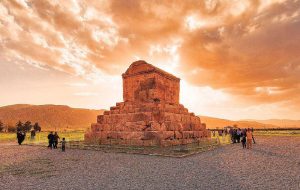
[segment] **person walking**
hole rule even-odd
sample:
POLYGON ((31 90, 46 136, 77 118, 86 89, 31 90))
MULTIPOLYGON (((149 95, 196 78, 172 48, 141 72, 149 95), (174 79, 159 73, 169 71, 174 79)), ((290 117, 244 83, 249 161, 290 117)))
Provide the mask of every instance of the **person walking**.
POLYGON ((249 127, 246 133, 247 143, 247 149, 252 149, 252 138, 253 140, 252 136, 253 138, 252 132, 250 128, 249 127))
POLYGON ((60 138, 57 133, 56 131, 53 137, 53 148, 56 149, 57 149, 58 142, 58 138, 59 140, 60 138))
POLYGON ((52 149, 53 148, 54 138, 53 132, 49 132, 51 133, 48 135, 48 141, 49 143, 48 148, 52 149))

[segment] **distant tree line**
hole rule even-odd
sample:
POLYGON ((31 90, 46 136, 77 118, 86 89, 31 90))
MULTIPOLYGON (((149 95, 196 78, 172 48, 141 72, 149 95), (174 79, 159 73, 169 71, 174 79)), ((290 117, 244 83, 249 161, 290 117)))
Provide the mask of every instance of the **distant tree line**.
POLYGON ((14 125, 16 126, 14 126, 7 124, 6 127, 0 119, 0 132, 12 132, 21 131, 28 132, 32 130, 40 132, 41 131, 41 127, 37 122, 33 124, 32 125, 31 121, 27 121, 24 123, 23 123, 20 121, 19 121, 14 125))

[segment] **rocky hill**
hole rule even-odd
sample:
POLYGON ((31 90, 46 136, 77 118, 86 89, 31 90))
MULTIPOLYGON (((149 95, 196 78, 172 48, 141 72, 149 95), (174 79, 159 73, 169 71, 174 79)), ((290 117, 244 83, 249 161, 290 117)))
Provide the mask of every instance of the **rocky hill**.
POLYGON ((32 122, 32 123, 37 122, 39 123, 43 130, 85 130, 90 127, 90 124, 96 122, 97 115, 102 114, 104 110, 96 110, 73 108, 62 105, 36 105, 19 104, 13 105, 8 106, 0 107, 0 119, 4 124, 15 125, 20 119, 23 123, 28 120, 32 122))
POLYGON ((259 129, 268 128, 277 128, 281 127, 276 125, 265 123, 261 123, 254 120, 246 120, 236 121, 224 119, 221 119, 212 117, 204 116, 200 116, 201 120, 201 122, 206 123, 207 128, 214 129, 218 128, 220 129, 226 126, 231 126, 236 125, 240 128, 261 128, 259 129))
MULTIPOLYGON (((268 120, 255 120, 257 122, 265 124, 270 124, 278 126, 281 128, 300 128, 300 120, 296 120, 280 119, 270 119, 268 120)), ((251 121, 251 122, 254 120, 246 120, 247 121, 251 121)))

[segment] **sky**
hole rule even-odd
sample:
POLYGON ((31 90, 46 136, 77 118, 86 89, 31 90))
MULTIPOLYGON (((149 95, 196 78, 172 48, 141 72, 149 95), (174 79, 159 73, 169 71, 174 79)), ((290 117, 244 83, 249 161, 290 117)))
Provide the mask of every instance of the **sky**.
POLYGON ((137 60, 144 60, 181 78, 180 101, 186 107, 197 115, 203 115, 236 120, 243 119, 300 119, 300 0, 209 0, 197 1, 191 0, 179 1, 162 0, 158 1, 146 0, 113 0, 109 1, 97 0, 63 0, 0 0, 0 106, 23 103, 30 104, 61 104, 73 107, 96 109, 106 109, 122 101, 122 75, 131 63, 137 60))

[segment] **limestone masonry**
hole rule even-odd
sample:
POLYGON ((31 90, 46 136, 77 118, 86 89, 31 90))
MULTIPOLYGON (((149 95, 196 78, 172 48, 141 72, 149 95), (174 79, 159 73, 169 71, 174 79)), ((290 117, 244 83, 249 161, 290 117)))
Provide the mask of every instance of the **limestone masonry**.
POLYGON ((209 132, 206 129, 205 124, 201 124, 200 118, 191 113, 179 103, 180 79, 144 61, 136 61, 130 65, 126 72, 122 75, 123 79, 123 96, 124 102, 116 103, 116 106, 111 107, 109 111, 105 111, 104 114, 97 117, 97 123, 91 125, 91 130, 85 134, 85 140, 96 142, 102 144, 109 144, 113 140, 122 144, 149 145, 157 144, 165 146, 190 143, 209 136, 209 132))

